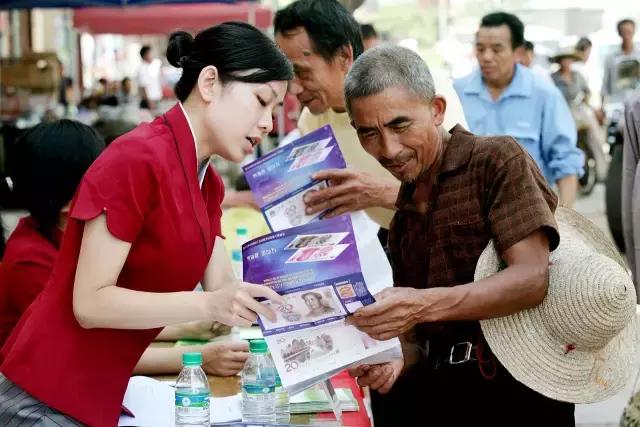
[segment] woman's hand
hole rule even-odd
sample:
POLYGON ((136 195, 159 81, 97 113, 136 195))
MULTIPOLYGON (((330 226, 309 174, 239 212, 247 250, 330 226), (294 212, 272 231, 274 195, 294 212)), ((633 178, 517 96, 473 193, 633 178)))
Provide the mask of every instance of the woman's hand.
POLYGON ((276 314, 270 307, 255 300, 255 298, 265 298, 275 304, 284 305, 285 301, 281 296, 266 286, 239 282, 237 286, 230 286, 204 293, 206 297, 206 309, 207 317, 230 326, 251 326, 257 319, 257 314, 260 314, 275 322, 276 314))
POLYGON ((202 367, 207 374, 218 376, 230 376, 235 375, 243 369, 245 363, 249 356, 249 345, 247 341, 235 341, 231 342, 211 343, 203 346, 201 351, 203 359, 203 363, 202 367))

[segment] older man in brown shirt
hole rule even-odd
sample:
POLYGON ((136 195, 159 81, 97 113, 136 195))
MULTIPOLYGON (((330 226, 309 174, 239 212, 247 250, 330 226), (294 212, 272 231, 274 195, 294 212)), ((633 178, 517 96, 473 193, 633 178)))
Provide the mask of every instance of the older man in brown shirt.
POLYGON ((434 94, 432 79, 425 63, 413 52, 399 47, 383 46, 367 51, 358 59, 347 77, 345 95, 352 123, 365 150, 403 182, 398 201, 398 210, 390 227, 389 248, 394 274, 394 287, 377 294, 377 302, 356 312, 350 322, 377 340, 401 336, 404 358, 382 365, 364 365, 350 370, 361 384, 384 393, 392 390, 396 400, 383 402, 388 406, 374 410, 376 425, 418 425, 441 426, 474 425, 563 426, 574 425, 573 405, 547 398, 516 381, 493 356, 484 339, 479 324, 480 319, 503 316, 538 305, 547 293, 549 252, 558 246, 559 236, 553 213, 558 202, 531 157, 511 137, 477 137, 457 125, 448 132, 441 127, 447 100, 434 94), (480 255, 492 238, 506 266, 502 271, 482 281, 474 282, 474 271, 480 255))

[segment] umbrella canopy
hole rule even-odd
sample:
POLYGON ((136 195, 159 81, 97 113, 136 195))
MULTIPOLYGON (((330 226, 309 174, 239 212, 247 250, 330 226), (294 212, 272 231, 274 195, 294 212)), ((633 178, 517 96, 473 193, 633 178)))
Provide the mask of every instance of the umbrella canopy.
POLYGON ((101 8, 97 7, 78 9, 74 12, 74 27, 82 31, 95 34, 110 33, 130 35, 137 34, 167 34, 176 30, 196 31, 226 21, 240 21, 247 22, 261 29, 267 29, 271 25, 272 13, 270 9, 262 7, 254 3, 241 2, 232 4, 189 4, 177 5, 173 4, 122 8, 101 8))
POLYGON ((158 4, 181 3, 235 3, 236 0, 0 0, 0 9, 18 9, 41 8, 79 8, 99 6, 109 7, 136 6, 158 4))

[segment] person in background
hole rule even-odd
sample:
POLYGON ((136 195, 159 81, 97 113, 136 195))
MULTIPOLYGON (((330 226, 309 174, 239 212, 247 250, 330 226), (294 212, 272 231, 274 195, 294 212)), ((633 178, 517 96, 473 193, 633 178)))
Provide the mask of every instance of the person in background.
POLYGON ((144 45, 140 50, 140 55, 142 62, 138 71, 137 81, 140 99, 140 108, 151 110, 155 109, 157 104, 162 98, 162 88, 161 61, 153 57, 151 46, 144 45))
POLYGON ((605 179, 607 162, 602 146, 605 138, 601 129, 596 111, 590 105, 591 92, 586 80, 580 72, 574 70, 572 64, 581 58, 572 49, 562 51, 551 58, 551 62, 559 64, 559 69, 551 75, 552 80, 563 95, 570 109, 578 131, 585 131, 586 138, 584 142, 595 159, 598 179, 605 179))
MULTIPOLYGON (((308 215, 331 209, 328 217, 361 210, 365 210, 369 217, 386 230, 396 210, 395 204, 401 183, 364 151, 352 126, 346 110, 344 95, 344 80, 355 59, 364 51, 359 25, 348 11, 336 0, 298 0, 277 12, 274 21, 275 40, 294 66, 295 77, 290 86, 290 92, 297 96, 303 108, 297 127, 303 136, 327 123, 331 126, 348 167, 347 169, 322 171, 314 176, 319 180, 330 180, 332 184, 328 189, 307 193, 305 200, 308 215)), ((464 123, 464 115, 458 99, 448 79, 436 81, 436 89, 447 97, 448 101, 445 127, 452 127, 457 123, 464 123)), ((380 239, 386 243, 384 236, 380 239)))
POLYGON ((640 88, 632 94, 625 107, 623 137, 622 199, 622 214, 624 237, 627 257, 636 287, 638 296, 640 293, 640 205, 640 171, 639 167, 640 161, 640 88))
POLYGON ((477 33, 475 49, 480 69, 453 83, 461 100, 470 130, 476 135, 506 135, 514 137, 531 155, 550 184, 557 186, 561 205, 569 207, 573 206, 578 190, 578 177, 583 174, 584 154, 576 147, 577 133, 571 113, 560 91, 550 82, 536 75, 530 70, 518 63, 523 54, 524 26, 516 16, 508 13, 498 12, 483 16, 477 33))
POLYGON ((380 39, 377 32, 375 28, 372 24, 361 24, 360 28, 362 36, 362 40, 363 46, 365 51, 378 45, 381 43, 380 39))
POLYGON ((132 83, 131 79, 128 77, 124 77, 121 82, 119 95, 118 96, 118 105, 124 105, 129 104, 133 102, 132 83))
POLYGON ((523 54, 520 60, 521 64, 530 69, 534 63, 535 59, 535 53, 534 51, 535 47, 533 43, 529 41, 525 40, 523 46, 523 54))
MULTIPOLYGON (((71 200, 79 185, 83 175, 105 146, 101 138, 92 128, 72 120, 62 120, 52 123, 41 124, 30 130, 16 144, 14 184, 15 191, 22 205, 26 207, 30 215, 21 219, 7 242, 7 251, 0 264, 0 348, 3 345, 25 311, 45 287, 49 279, 59 252, 63 233, 66 227, 71 200)), ((156 348, 147 348, 133 372, 137 374, 154 374, 177 373, 181 368, 181 354, 188 351, 203 351, 203 368, 211 375, 233 375, 240 371, 248 355, 248 346, 245 342, 229 343, 212 343, 200 347, 156 348)), ((225 331, 224 327, 216 322, 194 322, 166 327, 158 336, 157 340, 200 339, 210 339, 225 331)))
POLYGON ((586 81, 582 75, 573 69, 573 64, 581 58, 572 51, 562 51, 553 56, 550 61, 559 65, 559 69, 551 75, 552 80, 561 92, 570 107, 584 102, 588 103, 591 93, 586 81))
POLYGON ((579 58, 579 60, 574 64, 574 68, 580 64, 584 65, 588 62, 591 55, 592 47, 592 43, 590 39, 586 37, 581 37, 578 41, 575 46, 575 51, 579 58))
POLYGON ((520 64, 528 68, 533 72, 549 81, 550 77, 549 70, 545 68, 536 62, 535 47, 534 43, 530 41, 525 41, 523 45, 523 54, 520 60, 520 64))
POLYGON ((5 237, 5 233, 3 221, 1 215, 0 218, 0 262, 2 258, 5 251, 6 242, 5 237))
POLYGON ((630 19, 623 19, 617 23, 617 31, 621 39, 621 43, 620 47, 610 54, 605 61, 603 80, 601 91, 602 105, 609 102, 625 102, 627 96, 632 89, 619 85, 622 76, 620 74, 624 74, 624 70, 628 64, 630 70, 635 73, 639 73, 640 61, 640 47, 635 45, 634 40, 636 25, 634 21, 630 19))
POLYGON ((275 313, 255 298, 262 298, 284 305, 284 299, 268 287, 241 282, 235 276, 221 236, 221 205, 225 185, 208 160, 215 155, 239 164, 271 130, 273 109, 282 102, 292 74, 291 65, 269 37, 249 24, 231 22, 204 29, 195 36, 181 31, 170 36, 166 53, 169 63, 184 70, 174 90, 180 102, 152 123, 145 123, 114 141, 86 171, 70 206, 63 242, 48 284, 26 311, 0 351, 0 426, 12 423, 75 426, 110 427, 117 424, 128 381, 144 351, 165 326, 195 321, 222 323, 231 326, 248 326, 257 320, 258 313, 274 321, 275 313), (192 292, 200 282, 204 291, 192 292))

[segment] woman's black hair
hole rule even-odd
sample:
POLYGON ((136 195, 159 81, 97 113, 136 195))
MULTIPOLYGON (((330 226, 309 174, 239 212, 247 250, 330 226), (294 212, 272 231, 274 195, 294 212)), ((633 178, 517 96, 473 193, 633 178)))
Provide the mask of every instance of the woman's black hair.
POLYGON ((85 172, 104 148, 104 142, 94 129, 79 122, 64 119, 49 123, 41 123, 28 131, 16 142, 13 175, 14 190, 21 205, 25 207, 38 224, 38 230, 46 238, 52 241, 54 230, 58 223, 60 211, 73 197, 85 172))
POLYGON ((293 79, 292 67, 286 57, 269 37, 256 28, 248 24, 239 22, 229 22, 208 28, 194 36, 183 31, 175 32, 170 36, 166 54, 169 63, 175 67, 183 68, 183 72, 174 89, 177 97, 180 101, 185 101, 197 82, 201 70, 208 65, 216 66, 221 83, 236 81, 251 83, 265 83, 271 81, 284 81, 293 79))

